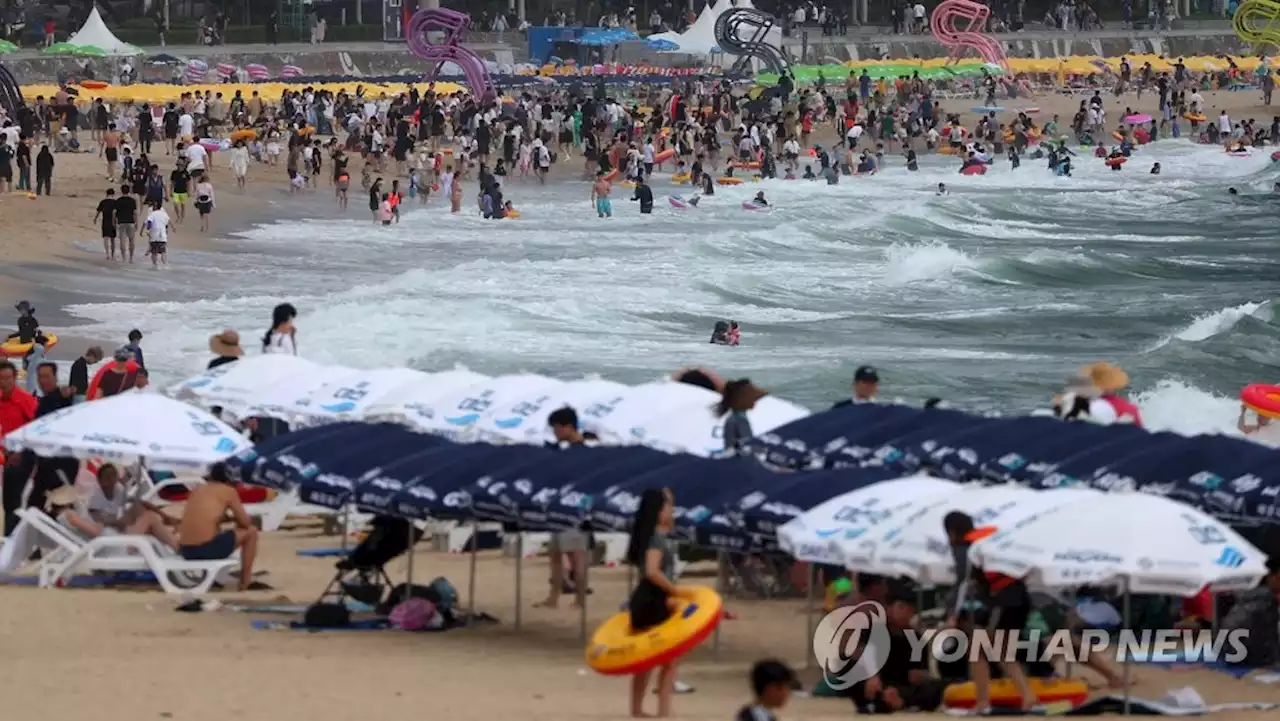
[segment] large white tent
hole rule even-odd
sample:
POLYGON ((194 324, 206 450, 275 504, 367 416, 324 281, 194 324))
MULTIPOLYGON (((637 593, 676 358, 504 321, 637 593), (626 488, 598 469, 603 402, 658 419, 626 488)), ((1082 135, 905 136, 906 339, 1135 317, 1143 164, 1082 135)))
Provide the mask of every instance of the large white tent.
POLYGON ((137 55, 143 53, 142 49, 119 40, 107 27, 95 5, 82 27, 67 40, 66 45, 100 48, 111 55, 137 55))
POLYGON ((732 0, 719 0, 719 2, 709 2, 692 25, 674 41, 679 44, 679 52, 689 54, 704 55, 719 51, 715 37, 714 29, 716 21, 720 15, 732 8, 732 0))

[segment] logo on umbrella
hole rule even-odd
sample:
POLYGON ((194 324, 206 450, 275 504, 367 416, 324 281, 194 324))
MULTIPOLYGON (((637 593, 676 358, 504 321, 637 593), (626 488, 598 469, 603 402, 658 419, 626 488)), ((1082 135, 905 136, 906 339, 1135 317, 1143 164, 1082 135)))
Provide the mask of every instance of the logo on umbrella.
POLYGON ((1225 547, 1215 563, 1218 565, 1229 568, 1239 568, 1244 564, 1246 557, 1243 553, 1232 547, 1225 547))

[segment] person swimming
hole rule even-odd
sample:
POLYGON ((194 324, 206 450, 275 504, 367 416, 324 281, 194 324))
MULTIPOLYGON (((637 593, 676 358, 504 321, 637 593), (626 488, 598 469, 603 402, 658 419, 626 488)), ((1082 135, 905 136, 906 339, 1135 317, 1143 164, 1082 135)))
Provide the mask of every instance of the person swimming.
POLYGON ((1153 164, 1153 165, 1150 171, 1150 175, 1161 175, 1161 164, 1157 162, 1153 164))
POLYGON ((1240 195, 1239 194, 1238 190, 1234 187, 1229 187, 1228 190, 1228 194, 1234 196, 1240 195))
POLYGON ((949 191, 944 183, 938 183, 937 190, 936 194, 940 196, 947 195, 949 194, 949 191))
POLYGON ((908 171, 918 171, 918 160, 915 151, 908 149, 906 153, 906 162, 908 171))
POLYGON ((817 181, 817 176, 815 175, 811 165, 806 165, 804 170, 803 179, 817 181))
POLYGON ((1008 158, 1011 164, 1011 169, 1016 169, 1020 167, 1020 158, 1016 146, 1011 146, 1008 150, 1008 158))
POLYGON ((730 324, 726 321, 721 320, 716 322, 713 329, 709 343, 719 345, 730 345, 729 335, 730 331, 730 324))
POLYGON ((735 321, 731 320, 729 323, 728 337, 729 345, 734 346, 740 345, 740 329, 739 324, 735 321))
POLYGON ((759 191, 755 196, 752 201, 755 205, 766 207, 770 205, 766 199, 763 191, 759 191))

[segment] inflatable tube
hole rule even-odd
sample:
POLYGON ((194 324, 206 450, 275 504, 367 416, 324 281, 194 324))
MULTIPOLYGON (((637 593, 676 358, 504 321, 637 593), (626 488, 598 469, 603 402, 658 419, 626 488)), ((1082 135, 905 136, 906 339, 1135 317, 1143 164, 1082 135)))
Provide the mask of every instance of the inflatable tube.
POLYGON ((229 137, 232 142, 242 141, 249 141, 256 140, 258 135, 256 130, 249 129, 241 129, 231 133, 229 137))
POLYGON ((937 153, 944 155, 953 155, 956 151, 948 145, 943 145, 937 149, 937 153))
POLYGON ((1031 115, 1037 114, 1041 112, 1041 108, 1034 106, 1029 106, 1031 107, 1016 108, 1015 111, 1016 112, 1024 114, 1031 115))
MULTIPOLYGON (((101 367, 95 374, 91 380, 87 389, 86 396, 91 398, 98 387, 105 374, 114 363, 109 361, 101 367)), ((133 360, 131 359, 126 362, 126 374, 135 374, 140 366, 133 360)))
POLYGON ((678 196, 669 196, 668 199, 670 205, 674 208, 682 210, 686 210, 692 207, 688 202, 678 196))
POLYGON ((1125 139, 1124 135, 1117 131, 1112 133, 1112 136, 1115 140, 1123 142, 1125 139))
POLYGON ((671 175, 671 180, 676 183, 681 184, 690 182, 691 178, 691 174, 687 172, 685 173, 679 173, 671 175))
POLYGON ((719 177, 715 182, 719 185, 739 185, 744 182, 742 179, 734 177, 719 177))
POLYGON ((1247 386, 1242 390, 1240 398, 1244 406, 1262 416, 1270 418, 1280 419, 1280 386, 1269 384, 1256 383, 1247 386))
POLYGON ((730 166, 735 168, 757 170, 761 168, 761 163, 754 161, 731 161, 730 166))
POLYGON ((620 187, 632 189, 636 186, 635 181, 627 180, 620 183, 620 187))
POLYGON ((655 155, 654 160, 655 163, 662 163, 675 157, 675 153, 674 149, 669 148, 662 151, 655 155))
POLYGON ((603 176, 603 180, 611 182, 617 178, 620 174, 620 170, 615 168, 608 173, 603 176))
POLYGON ((94 90, 99 90, 109 88, 110 84, 104 81, 98 80, 83 80, 76 84, 83 88, 94 90))
POLYGON ((755 202, 751 201, 743 201, 741 205, 744 210, 755 211, 765 210, 768 206, 756 204, 755 202))
POLYGON ((722 602, 718 594, 709 588, 697 587, 691 600, 676 599, 680 607, 667 621, 640 634, 632 633, 629 613, 625 611, 613 616, 596 629, 585 651, 585 659, 588 666, 602 675, 634 675, 668 663, 686 654, 707 638, 718 625, 723 615, 722 602))
POLYGON ((1272 153, 1270 157, 1273 162, 1280 162, 1280 150, 1272 153))
POLYGON ((980 114, 996 113, 1003 112, 1004 108, 1001 106, 981 106, 977 107, 972 107, 972 112, 980 114))
POLYGON ((970 165, 965 167, 960 170, 960 174, 968 176, 975 175, 984 175, 987 171, 987 166, 984 164, 977 164, 975 165, 970 165))
POLYGON ((1118 167, 1122 165, 1126 162, 1128 158, 1121 156, 1122 157, 1109 158, 1104 161, 1107 166, 1112 167, 1118 167))
POLYGON ((221 147, 220 143, 214 139, 205 138, 200 140, 198 144, 210 153, 219 151, 221 147))
POLYGON ((1226 153, 1233 157, 1251 157, 1252 153, 1248 150, 1227 150, 1226 153))
MULTIPOLYGON (((242 504, 253 504, 271 501, 276 497, 276 491, 260 487, 236 484, 237 493, 242 504)), ((191 492, 184 487, 176 487, 170 486, 160 491, 159 496, 166 501, 173 503, 186 502, 191 492)))
MULTIPOLYGON (((1074 706, 1081 704, 1087 699, 1089 692, 1087 684, 1077 679, 1051 678, 1030 678, 1029 684, 1039 703, 1069 702, 1074 706)), ((1014 683, 1007 679, 991 680, 990 689, 990 702, 993 707, 1016 708, 1021 706, 1021 697, 1014 683)), ((973 708, 976 702, 976 685, 972 682, 950 684, 944 691, 943 704, 949 708, 973 708)))
POLYGON ((1151 142, 1151 137, 1149 132, 1141 128, 1133 130, 1134 140, 1139 144, 1146 144, 1151 142))
POLYGON ((507 211, 504 217, 507 218, 520 218, 521 216, 520 211, 512 209, 507 211))
POLYGON ((1196 122, 1205 122, 1207 118, 1203 114, 1193 113, 1188 112, 1184 114, 1184 118, 1191 121, 1196 122))
MULTIPOLYGON (((25 356, 32 349, 34 344, 30 343, 22 343, 16 338, 7 340, 2 344, 0 344, 0 356, 9 357, 18 357, 25 356)), ((45 348, 50 349, 57 345, 58 340, 55 334, 47 332, 43 332, 46 339, 45 348)))

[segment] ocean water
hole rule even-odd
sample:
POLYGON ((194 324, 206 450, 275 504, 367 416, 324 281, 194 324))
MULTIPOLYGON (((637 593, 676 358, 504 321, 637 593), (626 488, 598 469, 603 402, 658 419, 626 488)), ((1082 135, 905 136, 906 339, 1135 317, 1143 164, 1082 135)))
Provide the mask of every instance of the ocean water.
POLYGON ((1278 380, 1280 327, 1272 311, 1280 273, 1280 198, 1270 195, 1280 169, 1265 152, 1243 159, 1184 141, 1166 141, 1144 148, 1120 173, 1082 156, 1072 179, 1055 177, 1033 159, 1014 172, 1003 159, 985 177, 959 177, 954 159, 926 158, 918 174, 896 167, 870 178, 843 178, 839 186, 778 180, 721 189, 694 211, 673 211, 664 196, 690 190, 658 180, 656 213, 642 217, 624 189, 615 191, 613 220, 596 219, 586 183, 509 184, 507 193, 524 215, 518 220, 485 221, 472 214, 450 215, 442 198, 409 209, 399 226, 377 227, 354 196, 350 220, 291 220, 236 235, 225 254, 175 254, 181 268, 93 280, 112 301, 71 307, 99 335, 122 338, 132 326, 145 330, 148 365, 170 381, 204 367, 208 336, 225 327, 237 328, 250 348, 266 329, 272 306, 287 299, 300 309, 298 344, 305 357, 362 367, 405 365, 428 370, 463 365, 484 373, 527 371, 571 377, 589 373, 636 383, 686 365, 705 364, 729 375, 746 375, 778 394, 818 409, 845 395, 855 366, 874 363, 882 373, 882 394, 914 402, 938 395, 961 407, 1022 411, 1042 406, 1076 366, 1104 358, 1124 365, 1152 424, 1187 432, 1231 428, 1238 408, 1233 396, 1248 382, 1278 380), (742 323, 742 347, 717 347, 706 342, 718 318, 742 323), (739 204, 763 189, 774 207, 766 212, 745 211, 739 204), (1162 163, 1162 176, 1147 174, 1152 162, 1162 163), (949 185, 950 195, 936 195, 938 182, 949 185))

